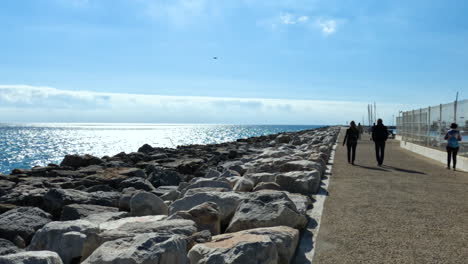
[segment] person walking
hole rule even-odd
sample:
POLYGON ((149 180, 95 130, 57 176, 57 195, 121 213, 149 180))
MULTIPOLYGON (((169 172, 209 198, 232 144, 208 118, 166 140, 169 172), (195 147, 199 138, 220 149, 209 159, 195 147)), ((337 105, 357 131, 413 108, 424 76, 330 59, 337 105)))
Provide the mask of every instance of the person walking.
POLYGON ((346 131, 346 134, 343 143, 343 147, 346 143, 347 147, 347 153, 348 163, 351 163, 353 166, 355 161, 357 144, 359 137, 359 131, 354 121, 351 121, 350 126, 346 131))
POLYGON ((459 148, 459 144, 458 142, 462 140, 461 134, 460 134, 459 130, 457 130, 458 126, 456 123, 452 123, 450 127, 451 128, 447 133, 445 136, 445 140, 447 140, 447 144, 446 148, 447 152, 447 169, 450 169, 451 160, 453 159, 453 170, 456 170, 457 155, 459 148))
POLYGON ((364 131, 364 130, 361 124, 359 122, 357 127, 359 134, 359 140, 361 140, 362 135, 364 131))
POLYGON ((387 127, 383 125, 383 123, 382 119, 378 119, 377 123, 378 124, 373 127, 372 134, 372 140, 374 141, 375 145, 375 149, 377 162, 379 166, 382 166, 384 160, 385 146, 386 141, 388 138, 388 131, 387 127))

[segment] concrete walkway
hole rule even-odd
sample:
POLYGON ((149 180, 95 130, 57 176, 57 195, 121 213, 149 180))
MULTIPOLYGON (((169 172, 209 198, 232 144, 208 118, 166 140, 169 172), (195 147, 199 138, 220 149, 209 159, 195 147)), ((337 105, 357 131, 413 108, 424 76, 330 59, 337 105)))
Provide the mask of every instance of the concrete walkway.
POLYGON ((346 148, 342 146, 344 132, 342 129, 333 167, 329 190, 322 217, 315 250, 313 264, 370 263, 464 263, 468 263, 468 173, 449 171, 443 165, 400 148, 399 142, 392 140, 387 141, 386 155, 383 168, 377 166, 372 142, 367 134, 358 145, 356 167, 347 163, 346 148))

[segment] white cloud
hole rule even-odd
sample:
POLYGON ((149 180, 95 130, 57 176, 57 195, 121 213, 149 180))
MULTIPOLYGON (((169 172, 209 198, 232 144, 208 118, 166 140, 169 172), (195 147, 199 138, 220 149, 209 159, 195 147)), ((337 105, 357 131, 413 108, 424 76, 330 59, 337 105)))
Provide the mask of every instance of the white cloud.
MULTIPOLYGON (((88 91, 75 91, 61 90, 49 87, 41 87, 22 85, 0 85, 0 122, 138 122, 161 123, 216 123, 239 124, 332 124, 343 123, 347 120, 354 119, 360 119, 364 114, 367 103, 361 102, 306 100, 293 100, 254 98, 238 98, 154 95, 92 92, 88 91)), ((379 113, 389 117, 399 109, 406 109, 401 105, 379 105, 379 113)))
POLYGON ((321 19, 319 19, 316 21, 316 25, 321 29, 322 33, 323 33, 326 35, 334 34, 336 32, 337 28, 337 21, 332 19, 325 20, 321 19))
POLYGON ((297 24, 300 23, 305 23, 308 21, 309 17, 307 16, 301 15, 303 16, 297 16, 290 13, 282 13, 279 18, 279 19, 282 24, 291 25, 297 24))

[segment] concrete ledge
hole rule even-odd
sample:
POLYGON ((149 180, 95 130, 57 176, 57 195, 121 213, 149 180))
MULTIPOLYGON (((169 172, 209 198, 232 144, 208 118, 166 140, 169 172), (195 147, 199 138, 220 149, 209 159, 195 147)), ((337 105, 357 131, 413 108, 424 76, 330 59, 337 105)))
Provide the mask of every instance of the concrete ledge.
MULTIPOLYGON (((400 140, 400 147, 418 154, 440 162, 446 166, 447 162, 447 153, 443 151, 438 150, 426 147, 412 143, 400 140)), ((458 155, 457 158, 457 170, 459 170, 468 172, 468 159, 467 157, 463 157, 458 155)))

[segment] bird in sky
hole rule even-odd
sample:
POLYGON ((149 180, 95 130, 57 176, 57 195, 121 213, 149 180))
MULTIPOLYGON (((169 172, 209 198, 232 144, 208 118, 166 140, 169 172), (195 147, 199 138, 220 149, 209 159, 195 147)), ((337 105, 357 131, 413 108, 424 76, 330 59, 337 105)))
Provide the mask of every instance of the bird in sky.
POLYGON ((217 57, 213 57, 214 60, 217 60, 219 58, 217 57))

